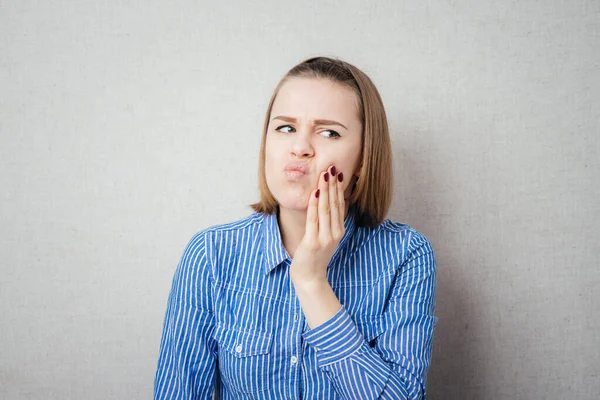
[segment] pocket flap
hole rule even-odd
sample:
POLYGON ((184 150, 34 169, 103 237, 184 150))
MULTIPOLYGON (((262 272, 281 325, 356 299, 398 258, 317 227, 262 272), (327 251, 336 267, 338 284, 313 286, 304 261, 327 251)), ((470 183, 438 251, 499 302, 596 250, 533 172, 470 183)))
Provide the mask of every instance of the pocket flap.
POLYGON ((269 353, 273 338, 273 334, 254 330, 246 330, 220 325, 216 325, 215 330, 215 340, 228 352, 237 357, 245 357, 249 356, 269 353))

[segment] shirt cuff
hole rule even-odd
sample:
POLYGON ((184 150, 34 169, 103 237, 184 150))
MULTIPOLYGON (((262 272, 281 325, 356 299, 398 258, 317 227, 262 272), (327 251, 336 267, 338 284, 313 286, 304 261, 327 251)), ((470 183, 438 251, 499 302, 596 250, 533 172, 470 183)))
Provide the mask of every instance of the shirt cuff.
POLYGON ((317 352, 317 356, 318 364, 322 367, 341 361, 350 356, 360 349, 365 340, 348 313, 343 306, 334 316, 324 323, 302 334, 303 339, 317 352))

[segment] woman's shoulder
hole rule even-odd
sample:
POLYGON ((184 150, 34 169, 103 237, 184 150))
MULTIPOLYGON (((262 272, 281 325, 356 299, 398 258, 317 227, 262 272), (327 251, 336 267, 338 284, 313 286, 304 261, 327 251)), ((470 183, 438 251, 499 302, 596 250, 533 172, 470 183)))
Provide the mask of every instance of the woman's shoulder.
POLYGON ((411 253, 418 250, 421 252, 434 252, 431 243, 424 233, 409 224, 395 221, 389 218, 387 218, 375 228, 366 228, 372 230, 371 234, 375 240, 388 242, 388 247, 397 249, 401 249, 403 253, 411 253))
POLYGON ((209 226, 199 230, 197 234, 203 234, 217 232, 224 232, 237 231, 246 229, 258 226, 260 226, 263 220, 263 215, 260 213, 254 212, 242 218, 227 222, 209 225, 209 226))
POLYGON ((197 229, 188 242, 187 248, 197 251, 208 251, 217 244, 231 242, 223 239, 230 237, 235 237, 235 242, 241 238, 248 238, 254 236, 262 224, 263 219, 263 215, 259 213, 254 212, 242 218, 226 222, 209 225, 203 228, 197 229))

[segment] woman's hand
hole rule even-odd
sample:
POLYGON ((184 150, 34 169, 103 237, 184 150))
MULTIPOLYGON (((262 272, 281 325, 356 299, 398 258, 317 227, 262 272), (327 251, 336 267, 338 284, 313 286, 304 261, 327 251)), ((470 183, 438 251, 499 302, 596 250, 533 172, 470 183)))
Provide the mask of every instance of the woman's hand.
POLYGON ((290 269, 290 277, 295 284, 310 285, 316 285, 327 282, 326 269, 345 232, 344 224, 345 212, 345 204, 342 173, 336 174, 335 166, 331 166, 328 170, 321 173, 319 178, 318 189, 311 193, 307 213, 305 234, 295 252, 290 269))

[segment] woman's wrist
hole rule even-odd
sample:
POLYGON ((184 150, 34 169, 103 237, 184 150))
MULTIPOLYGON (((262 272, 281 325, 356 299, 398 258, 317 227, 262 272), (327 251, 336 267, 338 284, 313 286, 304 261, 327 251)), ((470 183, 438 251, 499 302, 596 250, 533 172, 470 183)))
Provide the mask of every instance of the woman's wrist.
POLYGON ((298 298, 308 325, 311 330, 315 328, 328 320, 338 312, 342 306, 330 285, 326 279, 314 279, 312 280, 301 280, 293 281, 296 292, 298 298))
POLYGON ((326 286, 330 287, 329 283, 325 277, 319 277, 315 276, 309 277, 305 277, 296 275, 290 270, 290 278, 295 287, 296 291, 301 291, 309 293, 317 292, 321 290, 326 286))

